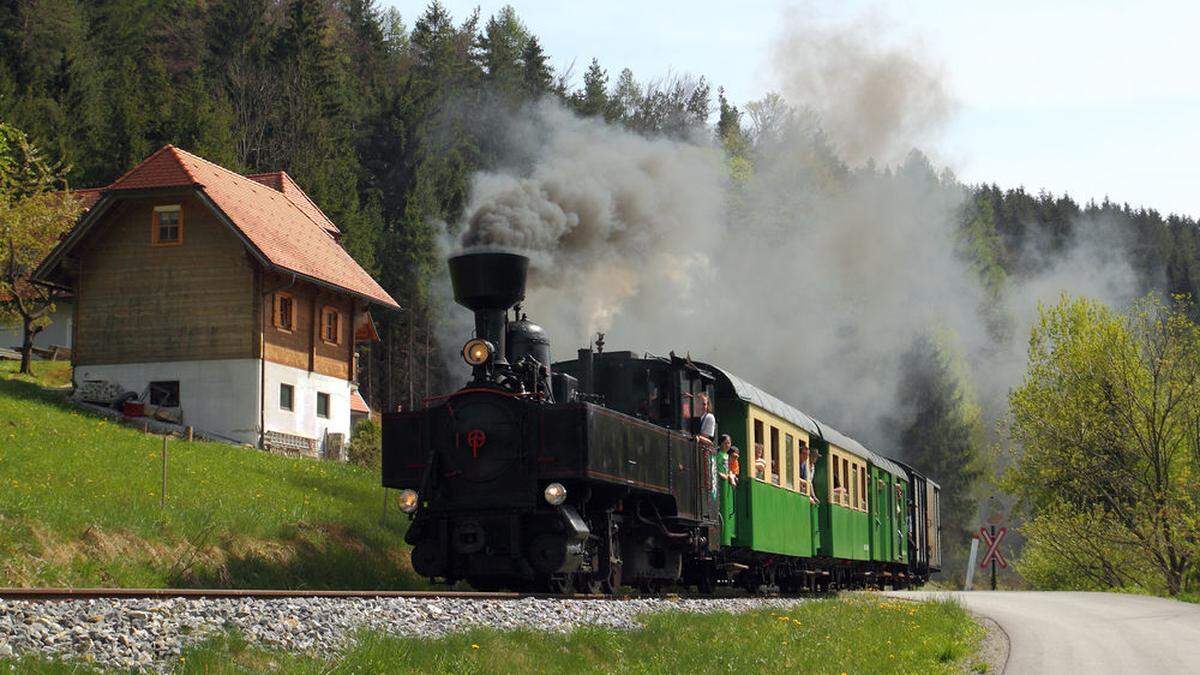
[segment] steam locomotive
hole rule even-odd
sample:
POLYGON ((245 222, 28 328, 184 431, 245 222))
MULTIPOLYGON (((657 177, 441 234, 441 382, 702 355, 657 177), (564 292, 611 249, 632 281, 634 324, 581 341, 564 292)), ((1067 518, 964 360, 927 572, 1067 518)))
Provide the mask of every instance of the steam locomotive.
POLYGON ((719 367, 670 354, 665 357, 603 351, 603 342, 578 351, 576 359, 552 364, 547 333, 521 313, 529 259, 509 252, 457 254, 448 261, 456 301, 474 312, 475 332, 461 351, 473 374, 466 386, 419 409, 383 415, 382 485, 397 489, 400 508, 412 518, 407 536, 416 573, 447 585, 463 580, 479 590, 609 593, 628 583, 649 592, 671 585, 689 585, 706 592, 719 585, 789 591, 920 584, 940 568, 939 485, 906 465, 890 460, 719 367), (713 401, 720 428, 748 453, 741 463, 698 440, 701 394, 713 401), (800 458, 805 445, 817 458, 812 465, 800 458))

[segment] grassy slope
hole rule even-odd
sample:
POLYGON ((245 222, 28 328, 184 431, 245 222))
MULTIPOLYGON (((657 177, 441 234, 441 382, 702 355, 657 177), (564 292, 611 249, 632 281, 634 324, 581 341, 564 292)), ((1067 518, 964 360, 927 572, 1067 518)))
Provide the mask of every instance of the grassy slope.
MULTIPOLYGON (((627 632, 587 627, 562 636, 524 631, 477 630, 434 640, 404 639, 365 634, 348 651, 328 659, 253 649, 236 636, 217 637, 186 651, 175 671, 183 673, 230 673, 252 671, 300 673, 356 672, 453 673, 530 672, 537 673, 799 672, 830 673, 954 673, 975 665, 971 656, 984 632, 959 606, 948 602, 916 603, 861 596, 846 600, 813 601, 785 613, 769 611, 703 615, 660 613, 644 617, 645 629, 627 632)), ((27 658, 14 665, 43 672, 70 672, 70 666, 27 658)))
POLYGON ((393 509, 386 524, 380 523, 383 495, 376 472, 334 463, 278 457, 255 450, 213 443, 170 440, 167 508, 159 509, 162 440, 81 411, 63 401, 63 392, 44 389, 40 384, 64 384, 70 379, 66 364, 35 363, 36 382, 16 375, 12 362, 1 362, 0 377, 0 586, 45 585, 193 586, 359 588, 412 586, 418 583, 410 570, 402 537, 406 521, 393 509))

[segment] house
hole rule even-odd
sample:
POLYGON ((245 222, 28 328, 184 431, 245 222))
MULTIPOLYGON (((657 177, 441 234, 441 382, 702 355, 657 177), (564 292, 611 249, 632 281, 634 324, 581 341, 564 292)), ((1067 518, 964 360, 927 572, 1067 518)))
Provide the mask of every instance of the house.
POLYGON ((358 329, 370 323, 368 307, 399 308, 396 302, 341 248, 338 229, 285 172, 243 176, 168 144, 102 190, 95 204, 41 265, 34 278, 73 296, 72 355, 76 387, 87 381, 105 381, 143 395, 144 403, 171 410, 181 423, 209 435, 238 442, 315 454, 337 449, 350 433, 356 335, 375 333, 358 329))

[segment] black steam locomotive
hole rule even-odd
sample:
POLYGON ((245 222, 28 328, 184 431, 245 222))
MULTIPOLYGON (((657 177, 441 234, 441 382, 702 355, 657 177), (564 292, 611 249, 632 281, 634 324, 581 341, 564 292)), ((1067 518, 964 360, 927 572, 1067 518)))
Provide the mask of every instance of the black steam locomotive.
POLYGON ((792 408, 719 369, 678 357, 635 357, 632 353, 579 350, 577 359, 552 365, 546 332, 519 313, 529 260, 521 255, 488 252, 458 255, 448 260, 456 301, 475 313, 475 335, 461 351, 473 371, 467 386, 420 409, 383 415, 383 486, 399 489, 400 508, 413 517, 407 536, 416 573, 449 584, 463 579, 477 589, 609 593, 625 583, 649 590, 683 582, 705 590, 719 583, 738 583, 748 588, 817 589, 890 580, 892 586, 918 582, 937 569, 936 484, 874 454, 792 408), (742 421, 729 430, 736 440, 772 459, 757 467, 749 458, 739 473, 744 484, 736 489, 719 484, 724 463, 693 432, 701 393, 718 402, 718 418, 742 421), (792 435, 807 439, 830 455, 801 480, 794 465, 792 435), (873 502, 877 532, 859 548, 845 531, 852 511, 867 517, 873 502), (814 506, 816 492, 831 495, 823 510, 814 506), (770 421, 771 441, 766 440, 761 421, 770 421), (858 458, 864 473, 846 473, 858 458))

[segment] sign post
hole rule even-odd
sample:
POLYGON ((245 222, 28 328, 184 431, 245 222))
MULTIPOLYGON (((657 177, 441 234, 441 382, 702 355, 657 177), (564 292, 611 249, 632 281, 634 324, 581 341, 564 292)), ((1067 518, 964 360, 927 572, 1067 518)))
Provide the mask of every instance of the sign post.
POLYGON ((972 538, 967 569, 964 590, 968 591, 972 590, 973 579, 977 557, 979 544, 979 540, 976 536, 972 538))
POLYGON ((1001 568, 1007 568, 1007 561, 999 549, 999 545, 1007 533, 1007 528, 1002 527, 997 530, 996 525, 992 524, 989 528, 981 527, 979 531, 981 537, 987 547, 987 551, 980 565, 981 568, 991 567, 991 589, 996 591, 996 567, 998 563, 1001 568))

